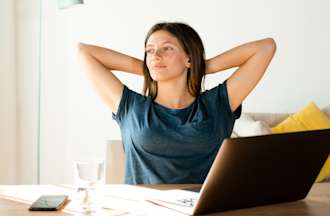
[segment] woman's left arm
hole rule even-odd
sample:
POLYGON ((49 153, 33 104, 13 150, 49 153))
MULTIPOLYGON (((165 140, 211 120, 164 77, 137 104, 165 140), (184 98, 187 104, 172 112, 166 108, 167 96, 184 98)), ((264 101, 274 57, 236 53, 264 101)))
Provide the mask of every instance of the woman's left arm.
POLYGON ((247 43, 231 49, 225 52, 210 59, 206 60, 206 74, 210 74, 224 70, 234 67, 240 67, 227 79, 227 88, 230 106, 232 111, 236 110, 242 102, 255 87, 263 75, 273 57, 276 50, 276 44, 273 38, 267 38, 265 39, 259 40, 247 43))

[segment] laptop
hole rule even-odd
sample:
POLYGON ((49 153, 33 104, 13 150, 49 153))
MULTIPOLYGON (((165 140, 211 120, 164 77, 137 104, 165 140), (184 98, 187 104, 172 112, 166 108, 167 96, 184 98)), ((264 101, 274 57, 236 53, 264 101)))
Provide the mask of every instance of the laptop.
POLYGON ((169 190, 163 191, 161 195, 148 199, 152 202, 189 215, 196 215, 257 206, 285 202, 294 201, 304 199, 308 193, 330 153, 330 129, 267 135, 248 137, 228 138, 223 141, 222 145, 202 186, 195 188, 169 190))

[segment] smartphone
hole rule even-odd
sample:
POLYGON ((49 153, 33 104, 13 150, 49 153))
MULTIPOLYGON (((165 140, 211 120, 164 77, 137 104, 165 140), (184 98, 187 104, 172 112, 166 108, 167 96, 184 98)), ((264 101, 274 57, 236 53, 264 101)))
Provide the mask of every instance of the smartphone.
POLYGON ((60 209, 66 204, 68 200, 68 196, 66 195, 42 195, 34 202, 32 204, 29 209, 31 211, 55 211, 60 209))

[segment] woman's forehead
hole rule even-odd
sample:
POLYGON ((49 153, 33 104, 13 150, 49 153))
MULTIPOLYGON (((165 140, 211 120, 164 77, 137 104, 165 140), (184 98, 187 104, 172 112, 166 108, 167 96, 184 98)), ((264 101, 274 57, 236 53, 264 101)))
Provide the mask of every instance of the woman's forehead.
POLYGON ((163 44, 170 43, 175 45, 179 45, 177 38, 168 32, 163 30, 159 30, 151 34, 151 35, 147 41, 146 46, 162 45, 163 44))

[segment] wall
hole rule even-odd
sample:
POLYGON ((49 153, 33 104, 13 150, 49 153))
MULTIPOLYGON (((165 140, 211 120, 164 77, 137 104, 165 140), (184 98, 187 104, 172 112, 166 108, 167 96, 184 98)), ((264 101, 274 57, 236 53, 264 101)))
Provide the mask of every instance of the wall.
MULTIPOLYGON (((58 10, 55 1, 46 1, 43 6, 42 78, 41 113, 41 183, 72 183, 72 161, 78 159, 104 156, 106 140, 120 138, 119 128, 112 119, 110 112, 94 93, 86 77, 78 66, 76 58, 76 47, 78 42, 91 43, 108 47, 139 58, 143 57, 143 43, 146 32, 157 21, 183 21, 192 25, 200 34, 204 42, 207 58, 245 42, 266 37, 273 37, 277 43, 277 53, 263 78, 257 87, 244 101, 244 111, 262 112, 295 112, 313 99, 320 107, 330 104, 330 100, 326 92, 330 92, 330 76, 327 65, 330 47, 330 13, 330 2, 319 0, 290 1, 280 0, 272 1, 252 0, 221 1, 183 0, 154 1, 150 0, 136 1, 125 0, 119 1, 95 0, 85 0, 86 4, 77 6, 66 10, 58 10)), ((119 78, 133 90, 140 91, 142 86, 142 78, 117 72, 119 78)), ((228 71, 209 76, 206 80, 206 87, 210 88, 221 82, 231 74, 233 70, 228 71)), ((26 59, 22 58, 19 66, 22 71, 23 65, 34 59, 34 53, 26 59)), ((28 44, 30 39, 18 34, 21 43, 28 44)), ((27 85, 32 91, 35 80, 21 85, 27 85)), ((20 103, 25 104, 31 98, 21 98, 20 103)), ((28 136, 29 131, 25 130, 20 136, 28 136)), ((30 27, 21 25, 23 31, 30 27)), ((28 11, 34 10, 30 4, 28 11)), ((36 76, 31 69, 31 77, 36 76)), ((34 100, 34 96, 28 95, 34 100)))
POLYGON ((14 2, 11 0, 2 0, 0 6, 0 120, 0 184, 12 184, 16 183, 16 89, 15 78, 16 80, 15 67, 15 33, 14 2))
POLYGON ((40 12, 39 0, 16 0, 16 4, 15 8, 16 12, 16 66, 17 80, 16 78, 17 102, 17 182, 20 184, 33 184, 37 183, 37 167, 38 159, 37 154, 38 132, 38 103, 39 55, 39 40, 40 12))

